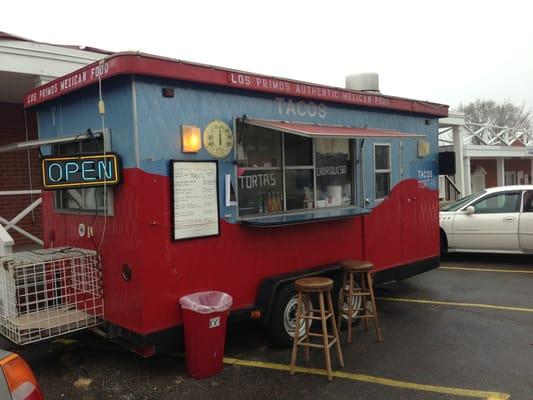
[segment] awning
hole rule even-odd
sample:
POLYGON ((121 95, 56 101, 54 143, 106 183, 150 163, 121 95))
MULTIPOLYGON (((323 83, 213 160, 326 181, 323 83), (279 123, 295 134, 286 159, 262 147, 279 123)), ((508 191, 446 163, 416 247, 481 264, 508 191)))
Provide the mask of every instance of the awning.
POLYGON ((275 130, 307 137, 320 137, 343 138, 398 138, 396 139, 424 137, 424 135, 381 129, 362 128, 339 126, 314 124, 280 121, 275 121, 255 119, 244 119, 245 124, 275 130))
POLYGON ((74 135, 54 137, 45 139, 41 139, 18 142, 15 142, 8 144, 0 146, 0 153, 7 152, 30 149, 37 148, 42 146, 69 143, 101 136, 103 134, 100 132, 94 132, 90 134, 88 133, 82 133, 74 135))

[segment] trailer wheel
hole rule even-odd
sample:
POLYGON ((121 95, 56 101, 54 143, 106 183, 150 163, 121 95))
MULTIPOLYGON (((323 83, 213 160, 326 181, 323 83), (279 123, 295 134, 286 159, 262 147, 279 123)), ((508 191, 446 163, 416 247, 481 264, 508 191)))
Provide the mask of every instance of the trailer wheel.
MULTIPOLYGON (((292 283, 286 285, 281 288, 276 297, 273 307, 269 327, 271 338, 274 344, 281 347, 291 347, 295 332, 297 304, 297 295, 292 283)), ((310 298, 304 295, 304 310, 308 310, 311 305, 310 298)), ((298 337, 304 336, 305 331, 305 323, 302 323, 298 331, 298 337)), ((308 320, 308 326, 311 327, 312 321, 308 320)))
MULTIPOLYGON (((342 282, 341 285, 339 285, 337 301, 338 306, 337 312, 341 314, 341 327, 347 327, 348 323, 349 303, 345 298, 341 307, 342 286, 342 282)), ((358 315, 359 310, 362 306, 362 297, 352 298, 352 318, 358 315)), ((352 327, 359 324, 360 320, 361 319, 352 319, 352 327)), ((354 288, 359 288, 360 286, 358 282, 354 280, 354 288)))

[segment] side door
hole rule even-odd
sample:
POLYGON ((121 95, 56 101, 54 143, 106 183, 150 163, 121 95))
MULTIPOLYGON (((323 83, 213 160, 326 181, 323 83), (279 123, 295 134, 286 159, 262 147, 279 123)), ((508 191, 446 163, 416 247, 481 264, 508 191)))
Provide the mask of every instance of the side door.
POLYGON ((533 191, 526 191, 524 194, 523 206, 519 221, 519 244, 521 250, 529 252, 533 252, 533 191))
POLYGON ((472 214, 467 214, 466 207, 457 213, 453 223, 454 241, 456 249, 491 251, 515 251, 519 250, 518 234, 519 214, 521 199, 521 191, 509 191, 489 194, 472 204, 476 211, 472 214))

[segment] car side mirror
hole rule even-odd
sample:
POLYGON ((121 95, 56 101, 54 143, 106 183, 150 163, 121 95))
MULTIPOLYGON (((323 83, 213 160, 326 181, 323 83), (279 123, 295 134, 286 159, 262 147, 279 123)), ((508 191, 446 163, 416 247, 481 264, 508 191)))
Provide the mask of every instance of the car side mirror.
POLYGON ((475 213, 475 207, 473 206, 469 206, 465 209, 465 213, 468 215, 471 215, 475 213))

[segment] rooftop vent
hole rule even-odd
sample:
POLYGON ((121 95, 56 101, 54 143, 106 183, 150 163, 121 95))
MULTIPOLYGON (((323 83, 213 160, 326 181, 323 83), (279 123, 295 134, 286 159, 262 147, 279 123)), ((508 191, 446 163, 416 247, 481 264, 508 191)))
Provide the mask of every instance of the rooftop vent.
POLYGON ((348 89, 375 93, 379 93, 379 77, 377 73, 361 73, 357 74, 353 74, 346 76, 345 83, 345 87, 348 89))

